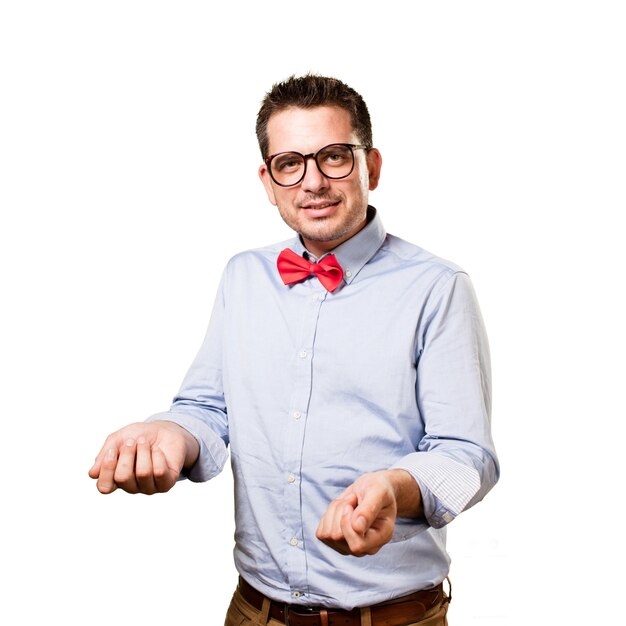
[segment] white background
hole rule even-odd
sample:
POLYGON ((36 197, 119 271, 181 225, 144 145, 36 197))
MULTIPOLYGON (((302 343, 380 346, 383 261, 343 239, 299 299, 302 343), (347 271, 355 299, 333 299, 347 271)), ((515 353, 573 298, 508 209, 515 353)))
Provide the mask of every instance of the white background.
POLYGON ((473 278, 490 335, 494 373, 494 433, 502 462, 502 480, 486 500, 448 527, 455 597, 450 612, 451 626, 624 623, 620 589, 624 544, 620 515, 624 397, 623 215, 626 123, 624 11, 620 2, 373 2, 365 1, 267 2, 59 1, 23 1, 0 3, 0 209, 2 463, 2 596, 0 620, 3 624, 220 624, 237 577, 232 564, 232 484, 229 470, 207 485, 181 483, 169 494, 156 496, 100 495, 86 473, 107 433, 167 408, 203 336, 221 268, 234 252, 284 239, 290 234, 265 196, 256 174, 260 160, 253 128, 260 101, 273 82, 308 71, 337 75, 364 95, 373 118, 375 143, 385 157, 381 186, 371 197, 389 230, 463 266, 473 278))

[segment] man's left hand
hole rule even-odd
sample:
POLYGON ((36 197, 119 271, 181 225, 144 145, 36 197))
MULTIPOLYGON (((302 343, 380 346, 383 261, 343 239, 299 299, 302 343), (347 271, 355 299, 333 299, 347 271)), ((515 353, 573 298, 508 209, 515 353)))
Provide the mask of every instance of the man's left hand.
POLYGON ((421 496, 416 482, 408 472, 394 469, 365 474, 359 478, 331 503, 320 521, 316 534, 318 539, 342 554, 358 556, 373 555, 392 538, 396 518, 399 514, 403 516, 416 517, 421 516, 421 496))

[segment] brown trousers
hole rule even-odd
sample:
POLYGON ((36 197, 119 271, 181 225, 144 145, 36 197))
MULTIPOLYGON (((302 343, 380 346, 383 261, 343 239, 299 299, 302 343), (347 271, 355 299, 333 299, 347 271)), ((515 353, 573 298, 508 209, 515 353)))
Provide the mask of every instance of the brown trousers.
MULTIPOLYGON (((261 610, 255 608, 246 602, 240 594, 238 590, 236 590, 231 601, 226 617, 224 626, 284 626, 281 622, 268 618, 269 606, 269 600, 266 599, 261 610)), ((448 605, 448 600, 445 596, 443 602, 429 610, 425 615, 423 619, 418 622, 404 625, 406 626, 447 626, 448 622, 446 617, 448 605)), ((361 609, 361 626, 372 626, 369 607, 361 609)))

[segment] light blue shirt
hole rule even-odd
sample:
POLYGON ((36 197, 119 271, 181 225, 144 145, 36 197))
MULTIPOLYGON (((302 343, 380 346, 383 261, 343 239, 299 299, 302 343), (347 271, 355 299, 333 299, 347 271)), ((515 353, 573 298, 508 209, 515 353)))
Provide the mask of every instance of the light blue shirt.
POLYGON ((173 420, 190 431, 200 442, 200 457, 188 476, 193 481, 206 481, 222 471, 230 449, 236 496, 235 564, 242 577, 265 595, 283 602, 347 608, 372 604, 439 584, 448 573, 449 559, 445 547, 445 526, 460 513, 483 498, 498 479, 498 466, 490 431, 490 370, 487 339, 469 276, 454 265, 385 232, 378 215, 370 208, 371 219, 365 228, 333 251, 344 270, 344 282, 331 294, 314 277, 290 286, 283 285, 276 267, 278 253, 287 246, 300 255, 306 252, 299 238, 239 254, 227 263, 206 337, 169 412, 150 418, 173 420), (315 530, 329 503, 363 473, 390 468, 406 468, 420 484, 426 519, 397 519, 393 540, 374 555, 358 558, 339 554, 315 538, 315 530))

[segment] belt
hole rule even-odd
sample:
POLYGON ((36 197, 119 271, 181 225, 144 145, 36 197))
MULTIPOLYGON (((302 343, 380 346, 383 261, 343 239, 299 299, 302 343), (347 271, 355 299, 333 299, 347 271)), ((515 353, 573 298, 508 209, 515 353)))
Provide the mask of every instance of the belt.
MULTIPOLYGON (((434 588, 417 592, 386 602, 370 606, 372 626, 405 626, 421 620, 427 611, 443 600, 443 586, 440 584, 434 588)), ((329 609, 322 607, 308 607, 301 605, 286 604, 269 599, 270 603, 269 617, 288 626, 361 626, 361 610, 357 608, 351 610, 329 609)), ((250 585, 240 576, 239 581, 239 591, 242 597, 251 605, 258 610, 262 609, 265 596, 250 585)))

